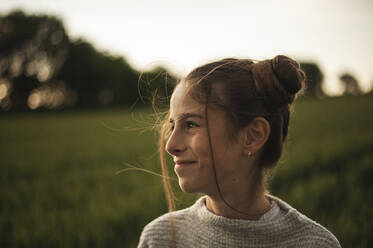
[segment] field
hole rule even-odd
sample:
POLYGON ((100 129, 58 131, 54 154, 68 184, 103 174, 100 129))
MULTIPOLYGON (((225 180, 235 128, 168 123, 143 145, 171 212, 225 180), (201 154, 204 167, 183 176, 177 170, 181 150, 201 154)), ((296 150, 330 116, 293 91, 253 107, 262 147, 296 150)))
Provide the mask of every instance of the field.
MULTIPOLYGON (((142 227, 151 220, 167 211, 160 177, 139 171, 128 171, 117 174, 120 170, 134 166, 160 173, 157 150, 157 140, 152 126, 153 118, 149 117, 150 109, 114 109, 103 111, 6 114, 0 116, 0 247, 136 247, 142 227)), ((372 247, 373 239, 370 233, 373 228, 373 94, 364 96, 331 98, 319 100, 306 99, 297 103, 290 126, 290 134, 286 150, 270 182, 270 192, 287 201, 299 210, 328 228, 337 236, 343 247, 372 247)), ((192 204, 195 197, 177 192, 179 208, 192 204)))

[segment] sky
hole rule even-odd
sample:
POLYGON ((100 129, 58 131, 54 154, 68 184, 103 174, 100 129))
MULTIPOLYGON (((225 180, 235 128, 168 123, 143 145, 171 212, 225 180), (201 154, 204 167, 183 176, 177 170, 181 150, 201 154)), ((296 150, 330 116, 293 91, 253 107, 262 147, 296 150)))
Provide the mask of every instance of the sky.
POLYGON ((184 76, 195 67, 207 62, 226 57, 232 57, 258 59, 268 59, 280 54, 287 55, 299 61, 317 62, 324 74, 324 88, 330 95, 339 95, 342 89, 338 78, 341 73, 348 72, 356 77, 365 91, 373 89, 373 34, 371 26, 373 22, 373 1, 368 0, 227 0, 78 0, 0 0, 0 13, 4 14, 18 7, 28 13, 45 13, 55 15, 61 18, 69 35, 74 38, 82 37, 94 44, 96 48, 123 57, 136 69, 146 71, 160 64, 179 76, 184 76))

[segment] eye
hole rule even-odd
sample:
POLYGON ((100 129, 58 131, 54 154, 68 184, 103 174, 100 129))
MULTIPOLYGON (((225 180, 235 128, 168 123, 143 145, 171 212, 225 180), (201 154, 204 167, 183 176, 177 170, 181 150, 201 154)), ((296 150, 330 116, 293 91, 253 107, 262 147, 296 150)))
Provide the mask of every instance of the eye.
POLYGON ((194 128, 199 126, 195 123, 191 121, 187 121, 186 124, 188 128, 194 128))

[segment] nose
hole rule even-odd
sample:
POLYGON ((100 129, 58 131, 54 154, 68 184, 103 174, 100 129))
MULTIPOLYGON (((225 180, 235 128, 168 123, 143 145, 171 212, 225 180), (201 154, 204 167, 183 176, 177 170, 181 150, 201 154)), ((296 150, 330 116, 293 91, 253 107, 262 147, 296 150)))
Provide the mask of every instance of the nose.
POLYGON ((165 147, 167 152, 171 155, 176 156, 180 155, 180 154, 186 150, 185 140, 182 136, 182 135, 179 130, 174 129, 169 137, 165 147))

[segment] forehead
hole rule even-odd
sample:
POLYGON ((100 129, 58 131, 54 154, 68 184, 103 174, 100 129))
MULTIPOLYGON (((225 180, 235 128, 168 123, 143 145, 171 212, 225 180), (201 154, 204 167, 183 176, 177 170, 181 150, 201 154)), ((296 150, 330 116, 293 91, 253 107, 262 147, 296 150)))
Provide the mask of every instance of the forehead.
POLYGON ((170 110, 171 118, 176 118, 180 115, 184 113, 201 113, 204 109, 204 105, 195 100, 194 99, 190 94, 187 94, 188 88, 186 84, 182 82, 177 85, 171 97, 170 106, 170 110))

